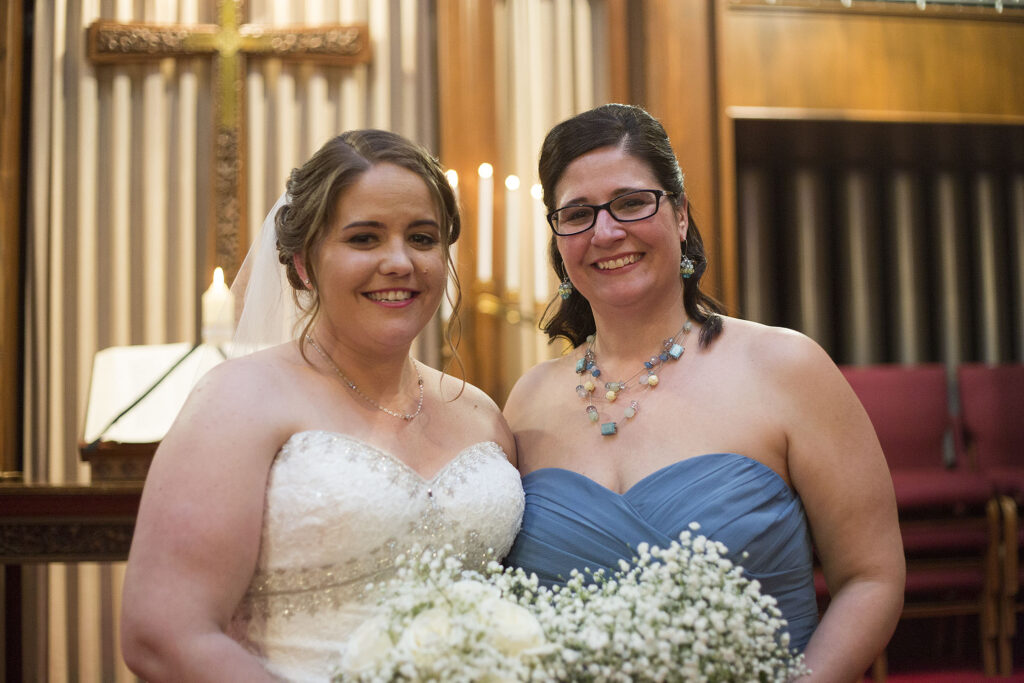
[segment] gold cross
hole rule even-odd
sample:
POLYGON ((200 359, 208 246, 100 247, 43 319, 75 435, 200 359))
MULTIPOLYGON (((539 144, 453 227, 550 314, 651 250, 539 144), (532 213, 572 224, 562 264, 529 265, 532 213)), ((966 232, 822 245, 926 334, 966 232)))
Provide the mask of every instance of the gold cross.
POLYGON ((215 117, 213 174, 214 184, 210 215, 214 230, 214 264, 223 267, 228 282, 232 281, 241 262, 246 244, 246 210, 244 114, 245 55, 262 56, 332 65, 352 65, 369 62, 370 56, 368 29, 365 24, 331 25, 274 29, 261 25, 240 23, 245 0, 218 0, 218 24, 181 25, 176 24, 123 23, 99 20, 88 28, 88 57, 97 64, 125 63, 158 60, 170 57, 212 55, 215 117))

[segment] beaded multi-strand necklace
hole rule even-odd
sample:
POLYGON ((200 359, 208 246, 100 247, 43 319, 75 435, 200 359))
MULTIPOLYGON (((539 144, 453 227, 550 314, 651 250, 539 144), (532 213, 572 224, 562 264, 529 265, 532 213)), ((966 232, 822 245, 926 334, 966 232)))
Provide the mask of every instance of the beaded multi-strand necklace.
MULTIPOLYGON (((628 388, 635 380, 647 390, 652 389, 658 385, 659 380, 656 370, 667 361, 678 361, 686 350, 682 342, 692 327, 691 321, 687 318, 677 333, 663 341, 662 349, 643 364, 642 368, 629 378, 623 381, 604 382, 605 400, 610 403, 614 402, 620 393, 628 388)), ((596 334, 587 336, 587 347, 583 356, 576 363, 576 373, 582 377, 589 374, 589 378, 577 385, 576 392, 579 397, 587 402, 586 413, 590 421, 595 423, 599 422, 599 413, 592 399, 598 386, 596 382, 602 373, 597 364, 594 348, 596 334)), ((599 424, 602 436, 612 436, 618 432, 618 422, 610 421, 599 424)), ((623 414, 625 419, 633 419, 639 410, 639 397, 630 401, 623 414)))

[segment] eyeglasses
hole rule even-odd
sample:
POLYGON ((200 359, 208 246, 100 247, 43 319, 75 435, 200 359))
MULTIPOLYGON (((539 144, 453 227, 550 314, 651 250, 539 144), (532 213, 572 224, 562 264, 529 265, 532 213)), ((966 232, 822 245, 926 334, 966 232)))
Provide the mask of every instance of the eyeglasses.
POLYGON ((649 218, 658 212, 661 197, 674 196, 675 193, 659 190, 636 190, 619 196, 601 205, 575 204, 556 209, 547 215, 548 223, 555 234, 561 236, 569 236, 585 232, 595 225, 599 213, 603 208, 616 220, 622 222, 632 222, 649 218))

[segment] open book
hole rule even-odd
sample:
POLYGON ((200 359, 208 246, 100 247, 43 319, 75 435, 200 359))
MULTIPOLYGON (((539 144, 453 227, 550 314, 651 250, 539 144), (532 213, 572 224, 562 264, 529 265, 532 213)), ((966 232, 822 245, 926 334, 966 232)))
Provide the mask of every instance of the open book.
POLYGON ((99 351, 94 358, 81 449, 82 458, 90 462, 94 479, 126 479, 143 478, 153 452, 169 429, 194 385, 205 372, 224 360, 224 354, 216 345, 183 343, 111 347, 99 351))

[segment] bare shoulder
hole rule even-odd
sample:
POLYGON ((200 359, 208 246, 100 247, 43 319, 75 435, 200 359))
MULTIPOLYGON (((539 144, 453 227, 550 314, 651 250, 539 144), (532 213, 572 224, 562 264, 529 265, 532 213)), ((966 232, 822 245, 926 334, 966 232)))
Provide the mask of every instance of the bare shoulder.
MULTIPOLYGON (((862 410, 856 397, 839 368, 825 350, 815 341, 806 335, 790 329, 768 326, 741 320, 727 319, 721 341, 736 345, 736 349, 722 360, 734 363, 743 371, 733 376, 736 381, 734 387, 762 405, 771 405, 773 414, 786 433, 792 455, 799 436, 811 433, 816 425, 850 425, 855 414, 859 423, 862 410)), ((822 427, 817 433, 826 433, 822 427)))
POLYGON ((504 406, 504 413, 510 424, 514 425, 518 422, 524 420, 529 413, 537 409, 539 405, 538 398, 548 395, 552 385, 558 378, 567 374, 573 361, 572 357, 567 355, 554 359, 544 361, 536 365, 527 371, 516 381, 504 406))
POLYGON ((239 358, 227 360, 215 366, 198 381, 190 398, 208 409, 253 412, 272 410, 279 401, 267 401, 268 396, 275 396, 291 391, 294 384, 294 374, 298 369, 294 360, 284 348, 277 347, 239 358))
POLYGON ((514 464, 515 460, 515 447, 509 428, 498 406, 490 396, 475 385, 432 368, 423 365, 422 371, 424 382, 431 386, 439 388, 440 403, 445 409, 444 421, 473 441, 495 441, 501 446, 514 464))
MULTIPOLYGON (((178 445, 193 449, 196 439, 213 447, 235 443, 274 449, 282 443, 295 423, 300 404, 297 400, 297 375, 301 370, 290 350, 283 347, 275 347, 265 351, 220 363, 201 377, 192 391, 164 441, 169 448, 178 445)), ((241 450, 236 448, 221 448, 228 451, 241 450)))
POLYGON ((740 362, 746 370, 758 376, 766 376, 783 383, 801 383, 818 376, 834 379, 838 373, 834 362, 819 344, 805 334, 791 329, 766 325, 737 318, 724 318, 722 338, 713 342, 711 349, 721 343, 723 352, 731 362, 740 362))

